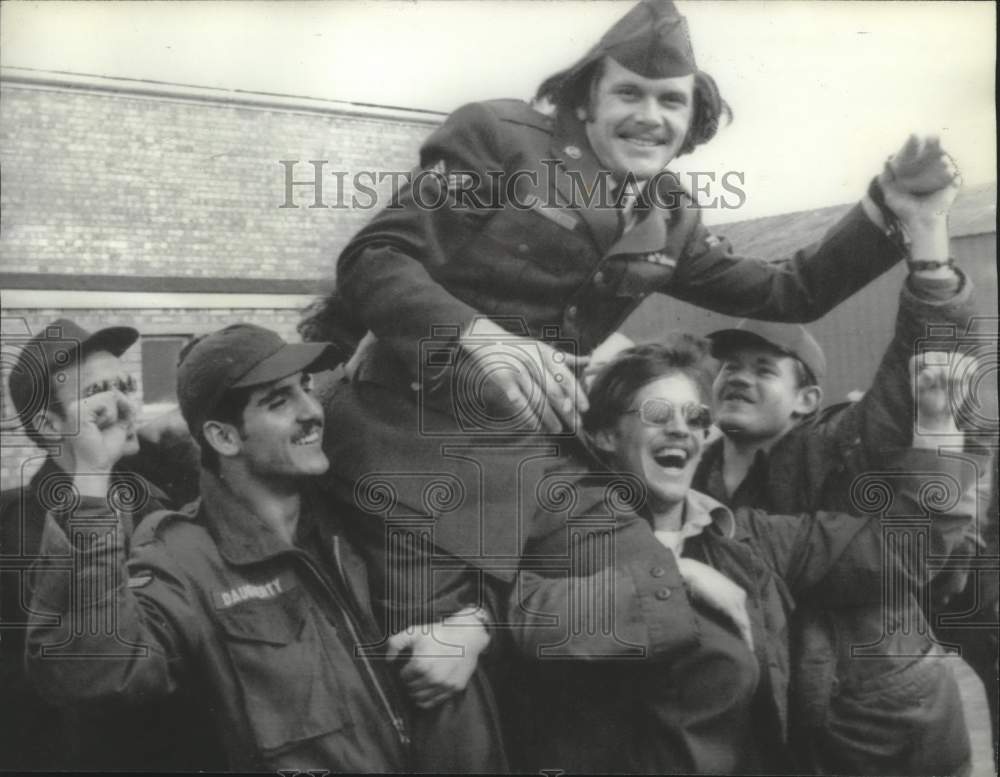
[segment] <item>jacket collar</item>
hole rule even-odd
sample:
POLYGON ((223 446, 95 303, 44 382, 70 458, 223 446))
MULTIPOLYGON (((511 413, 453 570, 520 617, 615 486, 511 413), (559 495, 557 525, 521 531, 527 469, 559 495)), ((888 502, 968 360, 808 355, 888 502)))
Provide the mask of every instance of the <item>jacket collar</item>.
POLYGON ((685 498, 685 525, 689 524, 706 528, 711 527, 725 537, 731 539, 736 537, 736 522, 732 511, 727 507, 717 500, 701 492, 690 489, 685 498))
MULTIPOLYGON (((198 518, 205 523, 216 542, 220 554, 227 562, 237 565, 257 563, 293 550, 292 546, 279 536, 270 525, 248 508, 237 496, 223 479, 203 468, 200 477, 201 502, 198 511, 198 518)), ((304 494, 300 521, 308 521, 311 513, 308 507, 308 499, 304 494)))
POLYGON ((569 111, 558 111, 555 120, 555 130, 550 150, 554 158, 560 160, 562 169, 556 173, 556 187, 564 202, 583 219, 603 254, 618 235, 619 225, 617 209, 602 206, 600 192, 596 193, 594 203, 586 208, 580 201, 579 186, 590 187, 603 183, 607 188, 614 184, 608 171, 601 168, 600 164, 589 143, 583 122, 569 111), (577 179, 577 185, 571 185, 572 177, 577 179))
POLYGON ((667 241, 667 214, 660 212, 655 206, 650 206, 649 213, 639 220, 634 227, 623 235, 610 246, 607 251, 608 256, 624 254, 647 254, 663 251, 667 241))
MULTIPOLYGON (((702 533, 704 529, 710 529, 729 539, 738 539, 738 527, 732 511, 726 506, 712 497, 690 488, 685 497, 683 525, 682 531, 686 537, 692 537, 702 533)), ((652 528, 652 522, 646 509, 638 509, 626 517, 624 523, 630 523, 641 520, 652 528)))

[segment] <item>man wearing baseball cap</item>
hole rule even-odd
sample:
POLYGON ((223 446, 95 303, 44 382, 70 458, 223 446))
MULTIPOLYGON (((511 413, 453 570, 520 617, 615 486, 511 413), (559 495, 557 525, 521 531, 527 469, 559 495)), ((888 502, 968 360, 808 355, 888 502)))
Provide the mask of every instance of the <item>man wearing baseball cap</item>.
MULTIPOLYGON (((752 321, 744 318, 735 328, 715 332, 710 335, 713 355, 723 360, 724 369, 733 369, 735 357, 756 358, 762 369, 765 364, 772 367, 787 366, 794 380, 778 384, 778 389, 768 396, 770 402, 751 405, 740 401, 740 394, 731 384, 724 398, 717 395, 715 422, 724 433, 732 433, 736 440, 753 439, 776 439, 804 420, 812 417, 819 409, 822 398, 821 382, 827 372, 825 355, 815 338, 802 325, 752 321)), ((746 471, 734 469, 738 485, 746 471)))
MULTIPOLYGON (((916 207, 899 206, 915 259, 900 296, 895 333, 871 387, 860 401, 820 410, 827 363, 821 346, 801 325, 747 321, 710 335, 714 355, 722 364, 713 388, 714 418, 723 435, 707 448, 692 486, 733 507, 746 506, 789 515, 824 510, 859 512, 852 485, 868 472, 885 473, 889 452, 935 436, 927 452, 927 473, 937 472, 937 444, 962 446, 963 438, 953 419, 963 397, 956 395, 934 403, 925 395, 940 388, 918 389, 910 378, 916 352, 931 325, 947 324, 964 333, 973 314, 971 282, 949 260, 946 215, 958 187, 952 187, 916 207)), ((799 609, 792 624, 792 734, 803 772, 896 775, 960 773, 970 759, 970 747, 957 682, 939 655, 914 591, 906 593, 905 601, 890 600, 868 607, 820 610, 807 604, 799 609), (857 658, 854 647, 878 645, 878 649, 857 658), (900 628, 910 617, 920 628, 900 628)), ((989 471, 982 458, 974 460, 977 474, 989 471)), ((922 383, 950 386, 937 375, 922 383)))
POLYGON ((0 742, 0 769, 80 769, 191 768, 210 761, 210 747, 182 723, 192 717, 179 699, 176 706, 89 706, 78 709, 57 708, 39 695, 24 673, 25 626, 28 621, 28 564, 43 553, 41 543, 46 513, 72 501, 74 493, 126 496, 130 508, 121 512, 124 543, 142 517, 169 504, 167 497, 146 479, 121 467, 123 457, 137 452, 135 385, 121 358, 140 336, 134 328, 121 326, 90 332, 68 318, 51 322, 22 346, 8 376, 9 398, 26 435, 48 455, 28 484, 0 495, 0 545, 5 558, 0 565, 0 666, 4 696, 0 742), (179 737, 169 733, 171 728, 185 732, 179 737))
MULTIPOLYGON (((404 768, 408 733, 393 690, 376 665, 354 655, 354 646, 373 640, 362 580, 349 545, 342 540, 338 523, 309 490, 308 479, 329 467, 321 446, 324 414, 312 395, 310 372, 331 366, 332 354, 325 344, 292 345, 265 328, 239 323, 194 341, 181 353, 177 387, 181 411, 202 451, 201 499, 182 512, 160 511, 144 522, 133 538, 131 554, 113 538, 76 540, 88 563, 74 572, 83 581, 100 569, 115 569, 128 586, 98 592, 83 614, 98 618, 101 602, 113 601, 119 615, 118 635, 88 634, 82 644, 96 659, 58 660, 44 650, 67 639, 64 626, 33 618, 28 640, 29 671, 46 694, 63 701, 165 697, 195 682, 211 710, 230 769, 324 768, 340 771, 394 771, 404 768), (145 655, 123 651, 119 644, 142 646, 145 655)), ((47 517, 43 546, 49 554, 69 547, 74 525, 85 526, 91 515, 115 513, 114 505, 100 502, 47 517)), ((67 581, 39 570, 35 579, 35 610, 66 613, 67 581)))
MULTIPOLYGON (((400 771, 411 769, 410 712, 389 662, 372 660, 373 648, 385 643, 372 614, 366 564, 350 540, 342 517, 315 485, 330 464, 323 450, 324 413, 313 395, 311 374, 335 365, 335 351, 326 343, 289 344, 273 331, 250 324, 235 324, 193 342, 181 353, 178 369, 178 397, 181 411, 201 449, 200 500, 179 512, 160 511, 137 529, 130 557, 113 541, 91 540, 83 551, 90 563, 76 574, 90 580, 97 568, 118 567, 128 587, 98 593, 85 615, 99 618, 101 602, 113 601, 119 613, 118 637, 89 634, 81 639, 89 654, 104 654, 101 660, 59 661, 43 651, 65 639, 65 627, 35 619, 29 635, 28 668, 47 693, 64 700, 163 697, 197 682, 210 707, 231 770, 321 769, 339 772, 400 771), (122 654, 121 643, 146 646, 147 656, 122 654)), ((46 613, 66 601, 66 579, 39 574, 35 582, 35 609, 46 613)), ((43 542, 50 553, 68 546, 66 515, 50 516, 43 542)), ((483 637, 474 654, 488 641, 480 621, 475 622, 483 637)), ((472 647, 474 635, 461 641, 472 647)))

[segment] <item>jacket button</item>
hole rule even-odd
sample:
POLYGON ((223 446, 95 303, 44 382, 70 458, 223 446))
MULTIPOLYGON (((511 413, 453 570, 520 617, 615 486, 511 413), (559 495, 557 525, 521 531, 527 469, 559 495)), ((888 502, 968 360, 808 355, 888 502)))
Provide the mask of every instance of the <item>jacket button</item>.
POLYGON ((665 574, 665 568, 658 566, 651 568, 650 573, 652 577, 657 578, 663 577, 665 574))
POLYGON ((529 251, 529 247, 527 243, 522 243, 518 245, 518 251, 521 253, 526 253, 529 251))
POLYGON ((575 318, 577 314, 578 310, 577 306, 573 305, 567 309, 566 313, 569 318, 575 318))
POLYGON ((669 588, 660 588, 655 593, 655 597, 660 600, 667 600, 671 596, 671 592, 669 588))
POLYGON ((602 271, 598 271, 593 277, 594 284, 602 284, 604 281, 604 274, 602 271))

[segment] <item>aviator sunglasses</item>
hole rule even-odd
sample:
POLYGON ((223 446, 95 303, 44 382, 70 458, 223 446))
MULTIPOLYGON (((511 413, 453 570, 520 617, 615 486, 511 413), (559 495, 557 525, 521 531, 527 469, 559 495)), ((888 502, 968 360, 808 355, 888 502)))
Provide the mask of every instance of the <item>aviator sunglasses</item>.
MULTIPOLYGON (((638 409, 627 410, 624 414, 632 414, 637 413, 643 423, 650 426, 663 427, 668 425, 675 419, 676 405, 668 400, 656 398, 651 398, 644 401, 638 409)), ((688 403, 679 408, 684 420, 690 428, 702 430, 708 429, 712 425, 711 409, 704 404, 688 403)))

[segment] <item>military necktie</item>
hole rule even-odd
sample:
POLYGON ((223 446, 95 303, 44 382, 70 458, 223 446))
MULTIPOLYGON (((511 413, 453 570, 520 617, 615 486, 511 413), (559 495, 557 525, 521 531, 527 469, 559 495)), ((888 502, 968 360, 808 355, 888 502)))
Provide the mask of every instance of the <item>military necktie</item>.
POLYGON ((623 194, 621 191, 621 183, 616 189, 615 193, 619 224, 619 235, 624 235, 635 226, 637 219, 635 208, 638 198, 638 194, 637 187, 633 185, 627 186, 623 194))

